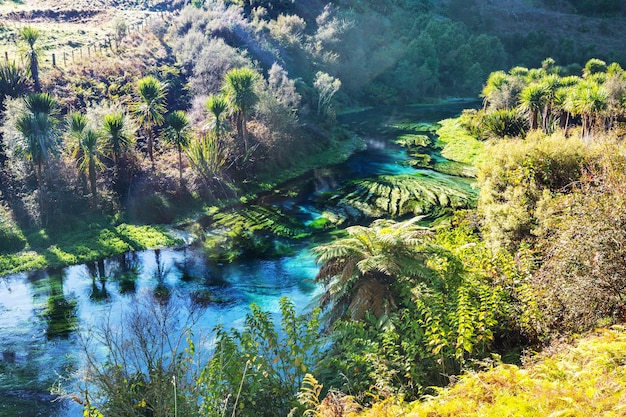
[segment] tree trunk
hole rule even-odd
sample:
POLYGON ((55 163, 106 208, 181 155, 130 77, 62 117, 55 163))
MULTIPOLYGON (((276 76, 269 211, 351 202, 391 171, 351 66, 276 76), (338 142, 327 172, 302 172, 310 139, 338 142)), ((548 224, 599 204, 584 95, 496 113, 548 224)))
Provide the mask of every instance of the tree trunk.
POLYGON ((242 127, 242 134, 244 145, 245 151, 247 152, 249 148, 247 127, 245 115, 242 112, 242 119, 241 123, 242 127))
POLYGON ((41 88, 40 83, 38 65, 37 56, 34 50, 31 50, 30 54, 30 65, 31 77, 33 78, 34 84, 34 89, 37 93, 41 92, 41 88))
POLYGON ((44 208, 43 203, 43 187, 42 170, 42 166, 41 164, 37 164, 36 171, 37 180, 39 192, 39 201, 40 211, 43 215, 44 208))
POLYGON ((179 174, 180 184, 181 188, 182 188, 184 184, 183 182, 182 163, 182 149, 179 143, 177 146, 178 150, 179 164, 179 174))
POLYGON ((95 207, 97 204, 97 190, 96 177, 96 173, 95 166, 93 162, 92 161, 89 165, 89 178, 91 187, 91 191, 94 205, 95 207))
POLYGON ((155 168, 155 166, 153 152, 153 139, 152 128, 148 128, 146 132, 147 134, 147 142, 148 152, 152 167, 153 172, 155 168))

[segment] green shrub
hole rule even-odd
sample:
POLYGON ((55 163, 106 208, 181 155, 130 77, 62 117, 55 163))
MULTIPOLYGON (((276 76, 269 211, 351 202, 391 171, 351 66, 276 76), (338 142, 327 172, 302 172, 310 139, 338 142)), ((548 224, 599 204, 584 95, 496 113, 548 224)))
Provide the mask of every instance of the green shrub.
POLYGON ((321 345, 319 337, 319 310, 315 310, 308 314, 297 315, 293 303, 283 297, 280 301, 281 318, 278 329, 269 313, 263 311, 256 305, 251 305, 251 312, 246 316, 244 328, 240 331, 236 330, 228 331, 222 327, 218 327, 215 344, 216 348, 212 358, 203 369, 197 382, 202 398, 200 406, 201 415, 236 415, 246 417, 263 417, 286 416, 295 408, 299 407, 297 395, 305 375, 312 371, 317 362, 321 345))
POLYGON ((482 127, 487 136, 500 138, 511 137, 522 137, 528 128, 526 118, 520 115, 516 109, 506 110, 508 109, 501 109, 490 112, 487 112, 482 119, 482 127))
POLYGON ((568 191, 568 186, 579 180, 586 164, 592 162, 598 151, 575 138, 565 138, 561 132, 546 137, 539 132, 523 140, 502 141, 488 147, 489 158, 481 165, 478 177, 480 192, 478 208, 483 218, 483 233, 492 246, 514 248, 525 240, 532 239, 537 232, 538 222, 536 215, 537 208, 551 199, 556 195, 568 191))
POLYGON ((614 322, 622 322, 626 309, 626 200, 624 192, 626 161, 617 147, 606 147, 606 155, 599 166, 589 170, 580 183, 573 185, 574 192, 557 200, 546 210, 543 222, 544 235, 541 243, 545 255, 542 265, 533 278, 545 316, 547 331, 574 332, 584 331, 598 325, 614 322))

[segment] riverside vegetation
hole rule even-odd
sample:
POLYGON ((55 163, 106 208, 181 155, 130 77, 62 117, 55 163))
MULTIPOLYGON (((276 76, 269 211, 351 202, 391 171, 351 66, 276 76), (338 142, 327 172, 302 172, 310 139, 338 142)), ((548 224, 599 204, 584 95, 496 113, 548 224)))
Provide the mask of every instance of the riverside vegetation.
MULTIPOLYGON (((0 97, 2 101, 0 264, 3 273, 83 262, 130 250, 180 243, 159 224, 187 225, 217 262, 288 249, 269 243, 263 236, 297 239, 316 230, 350 224, 337 238, 314 248, 321 269, 316 279, 324 289, 319 309, 298 315, 289 300, 283 300, 277 329, 271 316, 254 305, 240 330, 218 328, 210 357, 188 330, 203 310, 202 299, 180 300, 175 296, 146 298, 124 319, 125 332, 106 326, 91 333, 108 349, 104 365, 86 343, 86 369, 70 388, 89 416, 260 415, 370 416, 529 413, 607 414, 619 412, 624 383, 619 362, 624 316, 624 150, 623 145, 626 74, 618 62, 608 64, 599 58, 554 56, 568 61, 564 67, 549 57, 538 67, 501 70, 507 62, 536 52, 532 37, 506 40, 471 29, 480 22, 455 21, 453 2, 342 2, 302 11, 296 2, 192 1, 176 18, 141 33, 121 34, 116 60, 85 64, 66 70, 39 66, 41 32, 28 25, 15 34, 23 44, 26 68, 7 62, 0 69, 0 97), (247 203, 282 180, 346 156, 363 143, 335 123, 338 105, 399 104, 430 96, 475 91, 484 81, 482 108, 442 122, 436 136, 430 126, 401 125, 398 143, 408 149, 412 165, 476 178, 478 197, 465 182, 453 183, 433 173, 359 179, 322 198, 323 218, 308 229, 277 210, 247 203), (524 348, 537 349, 599 326, 608 328, 564 353, 522 356, 524 348), (581 392, 580 371, 598 381, 581 392), (565 381, 559 400, 555 400, 555 381, 565 381), (465 373, 457 385, 444 390, 454 376, 465 373), (534 362, 527 370, 519 369, 520 361, 534 362), (601 367, 586 368, 591 356, 601 367), (449 162, 434 157, 437 148, 449 162), (365 29, 381 36, 362 36, 365 29)), ((585 2, 562 2, 590 15, 621 13, 617 3, 607 2, 602 9, 585 2)), ((620 52, 604 51, 608 58, 620 52)))

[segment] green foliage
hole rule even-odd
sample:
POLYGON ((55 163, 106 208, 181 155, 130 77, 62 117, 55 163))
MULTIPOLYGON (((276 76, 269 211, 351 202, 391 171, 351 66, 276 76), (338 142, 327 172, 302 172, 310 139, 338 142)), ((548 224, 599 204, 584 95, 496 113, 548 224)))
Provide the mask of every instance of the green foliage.
POLYGON ((4 254, 8 253, 21 251, 26 246, 27 242, 21 230, 12 218, 10 212, 4 207, 0 206, 0 254, 4 254))
POLYGON ((225 97, 232 108, 238 115, 237 126, 240 136, 243 141, 246 153, 249 148, 247 126, 247 119, 252 108, 258 100, 258 95, 255 89, 259 78, 258 73, 252 69, 247 67, 242 67, 229 70, 225 75, 222 88, 225 97))
POLYGON ((51 237, 44 233, 25 233, 25 240, 29 243, 26 251, 17 252, 19 247, 13 248, 12 253, 0 254, 0 275, 48 267, 61 267, 69 265, 88 262, 124 253, 131 251, 170 246, 181 242, 169 236, 166 230, 157 226, 121 224, 117 225, 111 224, 104 220, 74 220, 65 232, 57 232, 51 237))
POLYGON ((27 81, 22 69, 17 66, 14 62, 6 62, 0 65, 0 110, 2 110, 4 105, 4 101, 6 97, 12 97, 14 98, 19 96, 25 92, 27 87, 27 81))
POLYGON ((566 187, 579 180, 585 164, 593 161, 596 151, 575 138, 566 138, 561 134, 546 136, 538 133, 523 140, 509 141, 497 143, 488 148, 489 158, 481 165, 478 180, 480 188, 479 209, 483 219, 485 239, 495 247, 518 247, 521 242, 532 238, 533 234, 538 233, 537 209, 558 194, 566 191, 566 187))
MULTIPOLYGON (((531 417, 550 416, 586 416, 591 415, 606 416, 619 414, 623 408, 621 394, 624 389, 624 350, 626 346, 626 336, 623 328, 617 326, 610 329, 600 330, 587 336, 571 345, 559 346, 556 353, 539 355, 522 368, 514 365, 497 364, 486 371, 466 373, 453 387, 438 390, 438 395, 408 404, 396 397, 383 401, 354 416, 362 417, 403 416, 410 417, 427 416, 488 416, 521 415, 531 417)), ((328 409, 323 406, 317 409, 323 414, 328 409)))
POLYGON ((203 400, 200 405, 201 415, 216 416, 227 415, 250 416, 287 416, 292 409, 301 407, 298 401, 299 389, 306 375, 314 369, 320 354, 319 331, 319 309, 307 314, 297 315, 293 303, 283 297, 280 301, 281 319, 278 329, 269 313, 263 311, 256 305, 251 305, 251 312, 246 316, 244 329, 228 331, 221 327, 216 328, 215 351, 212 358, 203 369, 198 382, 203 400))
POLYGON ((41 90, 39 75, 39 62, 41 51, 39 47, 35 45, 41 36, 39 30, 38 30, 31 26, 24 26, 19 31, 20 40, 26 43, 26 49, 24 53, 24 57, 27 63, 29 74, 33 80, 35 92, 39 93, 41 90))
POLYGON ((395 141, 398 144, 404 147, 406 147, 412 150, 416 149, 423 148, 430 146, 432 142, 427 135, 419 134, 404 134, 397 137, 395 141))
POLYGON ((329 309, 329 319, 331 323, 348 316, 353 320, 363 320, 368 313, 382 319, 403 306, 401 295, 406 286, 416 282, 427 281, 431 278, 432 271, 427 267, 427 259, 435 254, 437 248, 431 247, 429 229, 415 224, 419 217, 409 221, 398 223, 388 220, 377 220, 368 227, 353 226, 346 229, 348 236, 325 245, 317 246, 314 250, 317 256, 317 262, 322 264, 315 280, 324 284, 325 292, 320 301, 321 306, 329 309))
POLYGON ((154 129, 164 123, 164 116, 167 110, 166 104, 166 86, 153 76, 149 75, 138 80, 136 87, 138 96, 138 100, 133 105, 132 110, 136 117, 147 138, 148 153, 154 168, 154 158, 153 154, 154 140, 154 129))
POLYGON ((200 360, 190 333, 202 314, 202 310, 198 305, 185 304, 177 297, 158 298, 154 295, 146 295, 135 299, 129 311, 125 311, 121 319, 121 325, 115 326, 109 321, 91 329, 82 341, 82 351, 85 356, 85 370, 79 383, 80 398, 85 408, 85 415, 105 415, 109 416, 132 415, 144 417, 166 417, 174 415, 185 417, 197 416, 199 397, 196 384, 199 374, 196 361, 200 360), (103 347, 106 358, 103 362, 99 353, 103 347))
MULTIPOLYGON (((316 250, 332 258, 326 258, 321 270, 325 276, 334 277, 329 288, 335 303, 348 290, 353 276, 367 277, 360 269, 377 266, 376 274, 387 274, 387 288, 395 288, 397 309, 381 317, 370 314, 362 321, 340 321, 334 326, 332 334, 333 344, 318 372, 325 385, 341 389, 345 392, 366 393, 373 398, 384 398, 394 392, 413 399, 428 391, 428 386, 448 384, 447 376, 457 374, 474 359, 487 357, 493 349, 492 344, 497 337, 506 340, 512 337, 512 345, 518 343, 516 323, 516 307, 526 308, 515 295, 521 288, 520 279, 511 257, 494 256, 479 238, 466 227, 439 232, 435 238, 426 235, 417 239, 410 236, 411 227, 405 223, 389 228, 398 232, 394 234, 376 226, 357 234, 362 228, 349 228, 350 237, 316 250), (367 257, 356 258, 352 256, 361 248, 371 247, 372 254, 367 257)), ((381 298, 382 289, 378 288, 374 297, 381 298)))
POLYGON ((222 178, 222 169, 227 160, 228 151, 218 139, 216 135, 204 135, 204 136, 190 140, 184 151, 194 171, 199 177, 205 188, 213 195, 225 194, 224 184, 222 178))
POLYGON ((281 212, 278 208, 253 205, 240 207, 235 211, 215 213, 212 217, 211 231, 205 237, 204 247, 210 259, 232 261, 239 257, 248 255, 263 256, 270 256, 283 255, 288 249, 288 245, 281 244, 281 239, 298 239, 306 236, 307 232, 303 224, 281 212))
POLYGON ((425 215, 436 217, 456 209, 472 207, 475 198, 472 190, 458 181, 436 174, 408 175, 384 176, 354 181, 339 189, 336 195, 330 199, 331 211, 335 211, 346 218, 364 216, 372 218, 385 217, 399 218, 408 214, 419 215, 425 215))
POLYGON ((120 158, 123 153, 131 149, 134 142, 134 139, 126 116, 120 112, 105 114, 102 122, 102 135, 105 142, 105 146, 112 157, 116 168, 117 169, 120 158))
POLYGON ((526 131, 527 127, 526 121, 519 114, 515 109, 508 110, 506 109, 500 109, 486 114, 482 121, 482 127, 486 133, 486 136, 491 137, 505 138, 506 137, 523 137, 526 131))
POLYGON ((183 181, 183 174, 182 157, 183 149, 188 146, 190 135, 190 122, 185 112, 179 110, 175 110, 166 117, 166 123, 167 127, 165 139, 169 143, 177 147, 179 158, 179 178, 182 186, 183 181))
POLYGON ((454 119, 447 119, 439 122, 441 126, 437 131, 438 139, 438 143, 442 146, 441 155, 449 160, 460 162, 470 165, 476 165, 482 160, 484 151, 484 143, 478 139, 478 135, 474 132, 468 131, 462 122, 463 119, 456 118, 454 119))
POLYGON ((224 96, 211 94, 208 98, 206 102, 206 106, 209 113, 213 116, 212 127, 212 133, 218 141, 221 136, 224 128, 222 124, 222 117, 228 109, 228 102, 224 96))
POLYGON ((623 215, 626 202, 624 191, 624 175, 626 164, 620 146, 615 144, 606 144, 603 149, 604 156, 597 165, 590 168, 579 183, 573 186, 572 193, 557 200, 543 209, 542 226, 543 233, 541 246, 545 254, 542 265, 533 278, 546 319, 546 328, 562 332, 574 332, 583 331, 606 322, 620 322, 626 307, 624 295, 626 291, 626 269, 624 247, 626 240, 626 220, 623 215))

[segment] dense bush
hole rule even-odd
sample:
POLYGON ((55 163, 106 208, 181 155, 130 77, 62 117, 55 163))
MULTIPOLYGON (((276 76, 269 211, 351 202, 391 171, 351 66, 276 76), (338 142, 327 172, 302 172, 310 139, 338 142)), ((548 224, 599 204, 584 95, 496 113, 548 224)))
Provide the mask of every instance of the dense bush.
POLYGON ((455 230, 444 229, 434 237, 410 222, 398 223, 376 221, 370 228, 357 227, 349 229, 348 237, 316 249, 323 263, 320 273, 328 292, 321 300, 331 303, 330 317, 342 317, 343 312, 360 321, 341 320, 336 323, 331 334, 333 343, 317 373, 326 386, 353 393, 366 393, 377 399, 399 392, 413 399, 426 392, 431 385, 447 385, 449 376, 457 374, 474 359, 483 358, 495 349, 505 352, 534 336, 537 311, 527 300, 532 292, 523 278, 524 272, 514 265, 513 258, 502 252, 492 253, 465 221, 455 230), (369 313, 361 314, 365 306, 369 313), (343 306, 339 314, 334 310, 343 306))
POLYGON ((542 241, 542 249, 545 254, 542 265, 533 278, 539 293, 539 298, 544 310, 548 328, 566 332, 576 332, 583 331, 598 325, 623 321, 626 317, 626 251, 626 218, 623 213, 626 209, 626 191, 624 187, 626 162, 618 146, 613 144, 604 146, 605 156, 598 165, 587 170, 580 183, 573 185, 572 193, 553 202, 544 221, 545 236, 542 241))
POLYGON ((479 210, 483 218, 483 232, 486 240, 495 247, 517 248, 523 241, 530 239, 539 232, 537 214, 541 207, 558 194, 564 192, 582 176, 584 163, 591 163, 597 152, 580 140, 573 138, 565 138, 560 132, 550 136, 544 136, 539 132, 522 140, 517 140, 500 142, 490 146, 486 152, 489 156, 482 165, 478 177, 480 189, 479 210))

